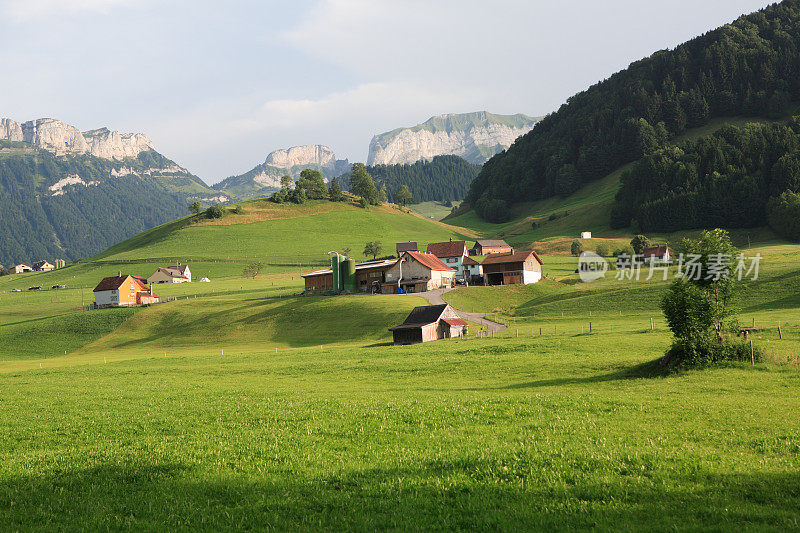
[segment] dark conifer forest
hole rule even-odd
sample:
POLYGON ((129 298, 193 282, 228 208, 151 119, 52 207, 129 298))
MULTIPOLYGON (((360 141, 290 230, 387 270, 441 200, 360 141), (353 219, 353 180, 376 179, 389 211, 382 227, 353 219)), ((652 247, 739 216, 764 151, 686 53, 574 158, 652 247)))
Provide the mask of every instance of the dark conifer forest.
MULTIPOLYGON (((651 153, 688 129, 706 125, 712 118, 733 116, 780 117, 789 112, 792 102, 800 100, 800 0, 785 0, 683 44, 672 50, 658 52, 569 99, 558 111, 548 116, 508 149, 489 160, 471 186, 467 199, 481 217, 493 221, 503 221, 509 216, 508 206, 514 203, 570 194, 584 184, 651 153)), ((752 175, 742 183, 751 186, 752 175)), ((617 223, 624 219, 618 210, 617 223)))

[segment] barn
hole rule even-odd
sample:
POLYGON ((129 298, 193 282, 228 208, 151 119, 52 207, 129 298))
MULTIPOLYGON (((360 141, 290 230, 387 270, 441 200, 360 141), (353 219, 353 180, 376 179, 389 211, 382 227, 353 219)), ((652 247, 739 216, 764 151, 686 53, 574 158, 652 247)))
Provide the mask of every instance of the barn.
POLYGON ((393 333, 394 345, 406 345, 432 341, 447 338, 456 338, 467 334, 468 323, 460 318, 452 307, 446 304, 440 305, 422 306, 414 308, 402 324, 388 329, 393 333))
POLYGON ((470 255, 477 256, 502 253, 509 253, 513 252, 513 248, 503 240, 494 239, 496 240, 478 240, 469 252, 470 255))
MULTIPOLYGON (((355 265, 356 285, 358 290, 362 292, 380 292, 381 285, 385 280, 385 272, 396 263, 396 260, 377 260, 359 263, 355 265)), ((316 293, 333 291, 333 272, 331 268, 326 268, 302 276, 304 280, 306 293, 316 293)))
POLYGON ((387 294, 392 294, 400 292, 411 293, 424 292, 452 285, 457 270, 447 265, 434 255, 420 252, 408 251, 402 254, 400 258, 393 266, 386 270, 385 281, 382 285, 382 293, 387 294))
POLYGON ((482 264, 485 285, 533 284, 542 278, 541 267, 543 263, 535 251, 520 251, 506 254, 492 254, 485 258, 482 264))

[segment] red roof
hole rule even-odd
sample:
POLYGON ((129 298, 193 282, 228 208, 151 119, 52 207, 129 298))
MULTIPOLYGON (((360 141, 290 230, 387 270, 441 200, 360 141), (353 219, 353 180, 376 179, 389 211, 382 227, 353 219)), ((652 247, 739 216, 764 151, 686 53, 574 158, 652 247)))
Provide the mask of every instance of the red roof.
POLYGON ((544 264, 535 251, 520 251, 507 254, 491 254, 484 259, 482 264, 486 265, 489 264, 499 264, 523 262, 527 260, 530 255, 533 255, 540 265, 544 264))
POLYGON ((462 319, 458 318, 444 318, 442 320, 451 326, 455 327, 462 326, 468 326, 468 323, 462 319))
POLYGON ((146 282, 143 278, 135 276, 124 275, 120 276, 115 276, 103 278, 99 284, 95 288, 92 292, 99 292, 113 290, 118 290, 121 285, 130 277, 139 285, 142 290, 146 291, 148 290, 146 282))
POLYGON ((665 256, 669 250, 666 245, 661 245, 657 246, 649 247, 643 250, 642 255, 643 258, 654 257, 660 258, 665 256))
POLYGON ((466 241, 450 241, 448 242, 432 243, 427 245, 427 253, 432 254, 440 258, 447 257, 459 257, 467 255, 466 241))
POLYGON ((456 270, 443 263, 438 257, 432 254, 412 251, 408 251, 404 253, 407 254, 425 266, 432 270, 441 271, 454 271, 456 270))

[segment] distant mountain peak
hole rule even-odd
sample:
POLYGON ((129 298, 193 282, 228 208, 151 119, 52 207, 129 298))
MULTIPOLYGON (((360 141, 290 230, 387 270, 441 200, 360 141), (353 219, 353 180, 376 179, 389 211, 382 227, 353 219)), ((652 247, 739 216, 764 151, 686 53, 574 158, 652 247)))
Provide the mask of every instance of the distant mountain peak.
POLYGON ((112 131, 105 127, 85 132, 81 132, 75 127, 53 118, 41 118, 21 123, 3 117, 0 121, 0 140, 23 142, 56 155, 77 154, 89 154, 105 159, 121 160, 127 157, 135 157, 145 151, 154 150, 154 146, 147 136, 141 133, 123 133, 112 131))
POLYGON ((474 164, 482 164, 496 153, 509 147, 516 138, 530 131, 539 119, 520 114, 510 115, 500 115, 482 111, 467 113, 434 115, 424 122, 415 126, 397 129, 375 136, 370 143, 368 161, 368 165, 393 164, 410 164, 423 159, 429 159, 438 155, 457 155, 474 164))

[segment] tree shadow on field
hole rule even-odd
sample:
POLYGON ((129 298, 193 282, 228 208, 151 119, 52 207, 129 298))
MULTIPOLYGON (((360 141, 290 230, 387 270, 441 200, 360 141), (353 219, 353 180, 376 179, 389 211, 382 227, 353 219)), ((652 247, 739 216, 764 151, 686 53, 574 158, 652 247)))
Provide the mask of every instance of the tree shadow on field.
POLYGON ((800 505, 800 473, 717 474, 694 470, 662 471, 632 459, 599 465, 593 456, 577 456, 561 463, 543 455, 491 453, 482 452, 480 457, 453 457, 428 461, 408 461, 404 467, 370 468, 306 477, 291 469, 268 468, 265 472, 246 476, 235 466, 213 467, 211 472, 176 464, 127 466, 118 464, 44 474, 7 477, 0 482, 0 530, 26 529, 81 530, 185 530, 276 529, 280 530, 475 529, 485 530, 642 529, 711 529, 740 527, 782 529, 797 528, 800 505), (558 472, 559 483, 553 482, 552 472, 558 472))
POLYGON ((649 362, 603 374, 577 377, 564 377, 532 381, 513 384, 501 387, 496 387, 492 390, 507 390, 533 388, 570 385, 592 384, 615 381, 623 381, 627 380, 661 378, 672 374, 673 372, 667 367, 661 363, 661 358, 649 362))

